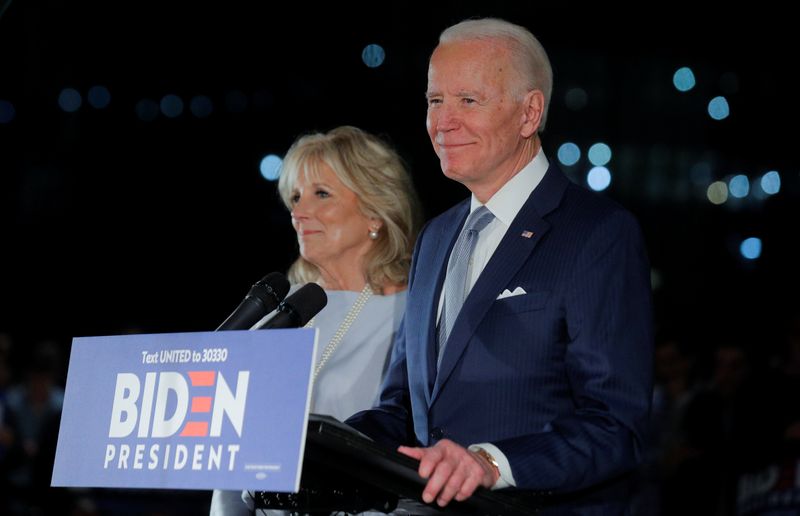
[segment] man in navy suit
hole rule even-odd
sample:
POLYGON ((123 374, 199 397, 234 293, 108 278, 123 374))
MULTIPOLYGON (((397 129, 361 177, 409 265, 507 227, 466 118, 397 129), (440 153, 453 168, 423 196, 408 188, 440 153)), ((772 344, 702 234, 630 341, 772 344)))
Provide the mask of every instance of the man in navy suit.
POLYGON ((399 333, 378 407, 353 416, 348 423, 379 441, 400 446, 400 452, 420 460, 419 474, 428 480, 422 498, 442 505, 469 497, 478 486, 497 488, 508 487, 557 492, 606 493, 594 498, 598 507, 624 507, 613 486, 637 465, 642 455, 642 434, 647 423, 652 385, 652 324, 649 269, 640 230, 632 215, 614 202, 571 183, 542 152, 539 134, 544 127, 552 88, 552 72, 545 50, 527 29, 495 18, 461 22, 443 31, 429 62, 427 130, 445 175, 469 188, 471 197, 428 223, 420 234, 413 257, 404 323, 399 333), (469 214, 484 206, 492 213, 491 221, 479 233, 465 273, 465 298, 445 342, 441 342, 441 323, 451 297, 448 276, 456 268, 450 255, 469 214))

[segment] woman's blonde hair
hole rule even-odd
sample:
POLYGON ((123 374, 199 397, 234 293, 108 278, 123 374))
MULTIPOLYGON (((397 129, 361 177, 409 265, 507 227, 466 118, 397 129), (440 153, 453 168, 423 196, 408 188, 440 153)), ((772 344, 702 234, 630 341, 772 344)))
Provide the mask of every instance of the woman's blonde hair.
MULTIPOLYGON (((281 197, 288 209, 292 209, 291 199, 299 176, 308 181, 320 176, 319 166, 324 163, 333 171, 344 186, 356 194, 360 211, 366 216, 378 219, 383 223, 378 236, 365 259, 365 277, 374 291, 380 293, 386 285, 403 285, 407 283, 412 251, 421 218, 420 206, 411 178, 400 157, 391 146, 377 137, 353 126, 340 126, 326 133, 313 133, 298 138, 289 149, 282 163, 278 187, 281 197)), ((300 256, 289 269, 288 275, 291 282, 303 283, 320 280, 320 271, 316 266, 300 256)))

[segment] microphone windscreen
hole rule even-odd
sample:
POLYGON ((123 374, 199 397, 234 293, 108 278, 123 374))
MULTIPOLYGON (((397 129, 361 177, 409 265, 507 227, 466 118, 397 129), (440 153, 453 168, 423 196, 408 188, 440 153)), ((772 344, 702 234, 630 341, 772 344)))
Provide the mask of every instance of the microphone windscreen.
POLYGON ((290 288, 289 282, 284 275, 278 272, 271 272, 252 286, 248 294, 257 298, 271 311, 275 309, 278 305, 286 296, 290 288))
POLYGON ((327 302, 327 296, 322 288, 317 283, 308 283, 300 288, 282 302, 294 311, 297 318, 297 327, 302 327, 326 306, 327 302))
POLYGON ((217 331, 248 329, 260 319, 277 308, 289 290, 289 283, 282 273, 272 272, 253 285, 244 299, 224 322, 218 327, 217 331))

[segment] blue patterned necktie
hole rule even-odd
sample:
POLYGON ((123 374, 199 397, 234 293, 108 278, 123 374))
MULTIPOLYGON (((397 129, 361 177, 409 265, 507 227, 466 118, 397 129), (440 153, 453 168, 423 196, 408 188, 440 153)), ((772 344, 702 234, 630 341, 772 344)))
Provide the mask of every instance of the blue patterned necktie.
POLYGON ((437 371, 441 362, 448 338, 466 297, 467 293, 467 279, 471 258, 478 239, 479 234, 495 217, 484 205, 470 214, 452 250, 448 263, 444 289, 444 297, 438 329, 438 342, 437 371))

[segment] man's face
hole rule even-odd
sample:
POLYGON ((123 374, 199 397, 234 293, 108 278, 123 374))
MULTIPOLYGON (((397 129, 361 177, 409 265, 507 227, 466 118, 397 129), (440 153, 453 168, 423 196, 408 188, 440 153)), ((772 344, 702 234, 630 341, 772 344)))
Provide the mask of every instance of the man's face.
POLYGON ((493 182, 496 178, 509 176, 519 170, 524 139, 521 133, 525 117, 522 98, 515 98, 514 81, 517 76, 512 68, 507 49, 494 41, 459 41, 441 44, 434 52, 429 64, 427 93, 428 105, 426 122, 428 133, 445 175, 469 187, 493 182))

